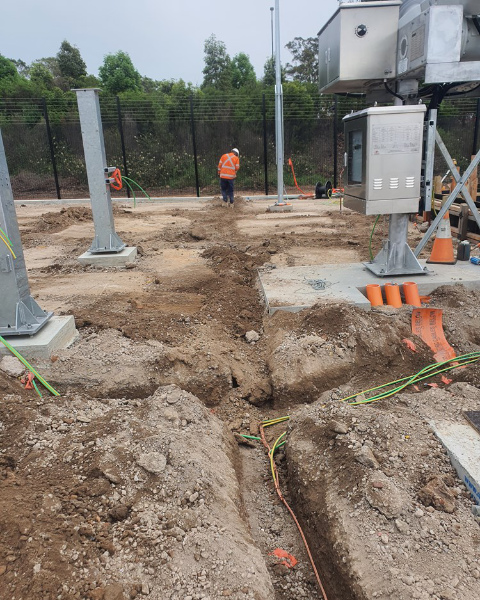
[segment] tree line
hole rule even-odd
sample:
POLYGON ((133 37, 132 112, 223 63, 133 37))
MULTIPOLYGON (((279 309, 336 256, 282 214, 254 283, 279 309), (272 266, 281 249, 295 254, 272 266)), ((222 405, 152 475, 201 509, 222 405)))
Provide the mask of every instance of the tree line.
MULTIPOLYGON (((184 118, 188 110, 185 101, 193 96, 198 107, 203 109, 206 117, 216 118, 215 112, 228 112, 231 117, 232 109, 228 106, 215 105, 215 99, 229 97, 236 108, 232 111, 239 117, 261 118, 261 114, 248 114, 249 101, 260 99, 263 93, 273 94, 273 87, 275 83, 275 62, 273 56, 266 60, 262 77, 258 79, 248 54, 241 52, 230 58, 225 45, 212 34, 204 43, 203 83, 198 87, 181 79, 156 80, 140 75, 127 52, 121 51, 105 56, 96 76, 87 73, 87 67, 78 48, 64 39, 56 56, 38 59, 29 64, 20 59, 8 58, 0 54, 0 102, 0 120, 5 122, 12 113, 12 106, 7 101, 45 98, 51 108, 51 117, 54 121, 71 112, 74 98, 72 88, 96 87, 103 90, 102 97, 119 96, 128 102, 147 101, 155 106, 153 118, 184 118)), ((319 109, 317 39, 313 38, 296 38, 286 45, 292 56, 291 61, 282 68, 282 77, 285 97, 295 106, 299 117, 313 117, 319 109)), ((36 121, 35 113, 31 111, 24 115, 26 120, 36 121)), ((255 106, 262 104, 254 102, 255 106)))

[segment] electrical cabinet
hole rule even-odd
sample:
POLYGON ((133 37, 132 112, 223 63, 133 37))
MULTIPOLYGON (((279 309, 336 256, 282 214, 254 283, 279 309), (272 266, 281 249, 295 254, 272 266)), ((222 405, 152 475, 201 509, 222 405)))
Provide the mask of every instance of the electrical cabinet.
POLYGON ((400 0, 388 0, 356 3, 343 3, 320 31, 318 35, 319 43, 319 73, 320 91, 331 93, 359 92, 365 86, 375 80, 382 82, 396 77, 396 62, 397 40, 400 0))
POLYGON ((344 182, 345 195, 344 203, 346 207, 367 215, 408 213, 417 212, 420 198, 420 192, 425 104, 410 106, 371 107, 344 117, 345 139, 346 148, 344 182))

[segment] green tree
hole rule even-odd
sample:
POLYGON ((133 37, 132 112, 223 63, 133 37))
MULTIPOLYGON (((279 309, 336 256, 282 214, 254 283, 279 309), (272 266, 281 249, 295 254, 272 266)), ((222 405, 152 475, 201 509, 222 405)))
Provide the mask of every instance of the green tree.
POLYGON ((256 82, 256 76, 254 68, 250 61, 250 59, 248 55, 244 53, 240 53, 235 55, 232 61, 232 84, 235 89, 239 89, 246 86, 253 86, 256 82))
POLYGON ((29 73, 29 68, 28 66, 23 60, 19 59, 7 59, 9 60, 14 64, 16 68, 19 75, 23 77, 28 77, 29 73))
POLYGON ((139 73, 135 68, 128 54, 119 50, 116 54, 110 54, 105 56, 103 65, 99 69, 99 76, 105 90, 115 95, 127 91, 141 91, 141 77, 139 73))
POLYGON ((30 66, 29 73, 31 82, 37 85, 42 88, 51 89, 55 86, 54 82, 54 78, 50 70, 43 64, 39 62, 35 62, 30 66))
POLYGON ((70 86, 78 85, 81 80, 81 78, 87 75, 86 65, 81 56, 78 48, 71 45, 68 41, 64 40, 61 44, 60 49, 56 56, 61 77, 63 77, 70 86))
POLYGON ((293 80, 305 83, 318 83, 318 39, 310 37, 306 39, 299 37, 295 37, 294 40, 289 42, 286 47, 292 55, 292 63, 287 63, 286 68, 286 75, 293 80))
MULTIPOLYGON (((275 59, 274 57, 269 57, 266 61, 264 67, 263 86, 273 86, 276 84, 276 80, 275 59)), ((283 84, 285 81, 285 68, 281 66, 281 80, 283 84)))
POLYGON ((0 80, 7 79, 13 80, 19 78, 19 76, 15 64, 9 59, 0 54, 0 80))
POLYGON ((225 43, 218 41, 213 33, 204 43, 204 58, 205 66, 203 70, 204 78, 202 88, 214 87, 219 90, 227 91, 231 88, 232 82, 232 62, 227 52, 225 43))

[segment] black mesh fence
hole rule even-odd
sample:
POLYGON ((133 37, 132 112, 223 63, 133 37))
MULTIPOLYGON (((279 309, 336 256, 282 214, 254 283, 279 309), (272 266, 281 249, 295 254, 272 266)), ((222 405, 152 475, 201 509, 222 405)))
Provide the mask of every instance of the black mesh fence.
MULTIPOLYGON (((245 194, 276 194, 277 175, 275 145, 274 97, 272 93, 250 99, 231 97, 211 100, 183 97, 167 103, 157 97, 127 100, 101 96, 101 110, 106 152, 109 165, 118 167, 152 196, 207 196, 219 193, 217 166, 220 156, 234 147, 239 147, 241 168, 236 183, 236 191, 245 194)), ((59 192, 62 198, 87 198, 89 194, 86 174, 82 139, 76 99, 72 98, 46 101, 42 99, 0 100, 0 123, 14 195, 16 199, 39 198, 55 198, 59 192)), ((291 98, 284 98, 284 137, 285 159, 284 183, 287 193, 312 193, 317 182, 328 180, 342 187, 343 126, 341 119, 344 114, 364 107, 363 100, 339 98, 336 110, 334 97, 319 97, 317 103, 291 98), (295 187, 293 170, 298 183, 295 187)), ((472 98, 443 102, 438 121, 439 131, 450 153, 464 171, 474 150, 474 133, 478 102, 472 98)), ((434 174, 443 174, 448 168, 438 151, 434 174)), ((112 196, 123 197, 132 192, 126 188, 118 192, 112 192, 112 196)))

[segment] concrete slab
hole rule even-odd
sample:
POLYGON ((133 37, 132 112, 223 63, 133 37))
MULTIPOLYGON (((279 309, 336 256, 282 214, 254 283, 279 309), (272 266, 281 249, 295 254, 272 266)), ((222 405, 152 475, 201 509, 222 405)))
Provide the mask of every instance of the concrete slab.
MULTIPOLYGON (((7 342, 19 352, 27 360, 48 358, 57 351, 68 347, 75 339, 78 335, 75 325, 74 317, 70 315, 65 316, 53 316, 38 333, 32 336, 10 336, 5 338, 7 342)), ((5 355, 11 355, 10 351, 0 343, 0 356, 5 355)))
POLYGON ((480 506, 480 436, 471 426, 467 424, 448 422, 431 422, 434 433, 446 449, 452 464, 461 479, 471 494, 476 504, 480 506))
POLYGON ((137 247, 126 247, 120 252, 116 253, 94 254, 88 251, 78 257, 78 261, 82 264, 99 266, 100 267, 115 267, 124 266, 129 263, 133 263, 137 255, 137 247))
POLYGON ((268 206, 267 211, 271 213, 276 212, 283 213, 288 212, 292 212, 294 207, 290 204, 284 203, 282 204, 276 204, 268 206))
POLYGON ((422 266, 428 266, 429 274, 389 278, 379 278, 360 263, 342 264, 331 264, 297 267, 288 267, 259 271, 259 279, 268 311, 271 315, 277 310, 296 312, 312 306, 320 300, 345 301, 369 311, 371 306, 366 296, 366 285, 373 283, 383 285, 391 281, 400 284, 406 281, 413 281, 417 283, 420 295, 428 295, 440 286, 458 283, 469 289, 480 289, 480 266, 467 262, 459 262, 455 265, 426 265, 425 261, 419 261, 422 266))

